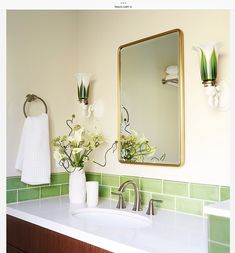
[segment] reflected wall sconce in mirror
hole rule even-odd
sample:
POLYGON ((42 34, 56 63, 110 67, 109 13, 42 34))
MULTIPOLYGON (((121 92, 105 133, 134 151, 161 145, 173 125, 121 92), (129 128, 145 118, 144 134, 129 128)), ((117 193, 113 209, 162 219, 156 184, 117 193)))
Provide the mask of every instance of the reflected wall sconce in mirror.
POLYGON ((174 86, 178 87, 179 79, 179 69, 177 65, 171 65, 173 66, 168 66, 166 69, 164 74, 165 76, 162 80, 162 84, 165 84, 174 86))
POLYGON ((94 106, 92 105, 88 105, 89 92, 90 88, 91 74, 87 73, 76 73, 75 76, 77 81, 77 85, 78 99, 81 104, 83 110, 83 116, 88 117, 90 117, 92 112, 94 111, 94 106))
POLYGON ((208 103, 212 108, 221 109, 227 109, 227 100, 228 102, 227 94, 228 92, 226 83, 223 81, 218 82, 217 78, 218 68, 219 52, 224 43, 221 42, 217 42, 219 43, 214 43, 202 44, 198 46, 194 46, 193 49, 199 53, 200 65, 200 71, 202 83, 203 84, 205 89, 205 93, 208 99, 208 103))

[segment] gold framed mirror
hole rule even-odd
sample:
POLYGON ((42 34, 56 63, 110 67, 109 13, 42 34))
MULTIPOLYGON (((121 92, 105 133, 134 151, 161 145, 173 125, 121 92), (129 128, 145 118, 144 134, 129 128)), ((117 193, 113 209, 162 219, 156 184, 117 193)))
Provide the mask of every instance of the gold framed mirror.
POLYGON ((181 166, 184 162, 184 84, 183 40, 183 32, 179 29, 175 29, 122 45, 118 49, 118 151, 119 161, 123 163, 156 165, 165 166, 181 166))

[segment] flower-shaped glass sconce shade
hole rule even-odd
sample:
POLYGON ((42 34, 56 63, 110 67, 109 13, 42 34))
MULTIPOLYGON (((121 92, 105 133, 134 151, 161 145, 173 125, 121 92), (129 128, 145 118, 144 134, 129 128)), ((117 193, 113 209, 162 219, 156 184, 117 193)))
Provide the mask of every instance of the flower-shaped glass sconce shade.
POLYGON ((223 45, 220 41, 219 43, 203 45, 201 45, 193 47, 193 49, 197 51, 199 53, 200 59, 200 70, 202 83, 203 83, 205 87, 212 86, 216 86, 217 73, 218 61, 219 50, 223 45))
POLYGON ((85 73, 78 73, 75 75, 77 82, 78 98, 80 102, 85 104, 86 105, 88 104, 89 90, 90 81, 91 77, 91 74, 85 73))

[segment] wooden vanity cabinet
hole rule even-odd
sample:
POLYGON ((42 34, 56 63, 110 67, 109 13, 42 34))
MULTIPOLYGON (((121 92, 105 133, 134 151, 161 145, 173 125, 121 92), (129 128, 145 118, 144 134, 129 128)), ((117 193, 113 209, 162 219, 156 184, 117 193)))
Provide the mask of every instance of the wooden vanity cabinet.
POLYGON ((105 250, 86 243, 72 238, 58 233, 39 226, 33 224, 11 216, 7 215, 7 253, 112 253, 105 250))
POLYGON ((17 248, 14 248, 16 247, 9 245, 11 244, 7 244, 7 253, 23 253, 26 252, 21 250, 17 248))

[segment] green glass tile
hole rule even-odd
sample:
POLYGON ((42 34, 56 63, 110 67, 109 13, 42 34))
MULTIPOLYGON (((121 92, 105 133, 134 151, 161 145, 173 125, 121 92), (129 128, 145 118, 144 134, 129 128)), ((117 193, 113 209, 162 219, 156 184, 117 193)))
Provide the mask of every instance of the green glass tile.
MULTIPOLYGON (((139 188, 139 178, 137 177, 125 176, 121 176, 120 179, 120 184, 121 184, 129 180, 133 180, 137 185, 139 188)), ((133 186, 132 185, 128 185, 126 189, 133 189, 133 186)))
POLYGON ((101 183, 101 174, 100 173, 96 173, 86 172, 86 181, 98 181, 99 183, 100 185, 101 183))
POLYGON ((230 187, 225 186, 221 186, 220 193, 220 200, 222 201, 230 199, 230 187))
POLYGON ((69 184, 62 184, 61 187, 61 195, 65 195, 69 193, 69 184))
MULTIPOLYGON (((125 190, 125 192, 123 192, 123 196, 126 203, 129 202, 129 193, 130 191, 129 190, 125 190)), ((119 197, 116 195, 111 194, 111 199, 116 200, 118 200, 119 197)), ((111 190, 111 192, 118 192, 118 188, 116 187, 112 187, 111 190)))
POLYGON ((168 181, 164 180, 163 183, 163 193, 168 194, 182 196, 188 196, 188 183, 172 181, 168 181))
POLYGON ((27 189, 19 190, 18 193, 18 201, 24 201, 28 200, 39 199, 40 189, 41 188, 29 188, 31 189, 27 189))
POLYGON ((56 173, 51 175, 51 185, 56 184, 65 184, 69 182, 69 173, 65 172, 66 173, 62 172, 64 173, 56 173))
POLYGON ((162 180, 157 179, 141 178, 140 181, 140 190, 145 191, 152 192, 156 192, 161 193, 162 191, 162 180))
POLYGON ((46 186, 50 186, 50 184, 43 184, 33 185, 29 185, 28 183, 28 188, 36 188, 46 186))
POLYGON ((115 186, 119 187, 117 186, 119 186, 119 176, 108 174, 102 174, 102 185, 115 186))
POLYGON ((204 201, 204 206, 210 205, 216 203, 215 201, 204 201))
POLYGON ((17 202, 17 191, 15 190, 11 190, 13 191, 7 191, 7 203, 10 203, 17 202))
POLYGON ((50 186, 46 187, 42 187, 41 190, 41 197, 43 198, 55 196, 60 196, 60 186, 50 186))
MULTIPOLYGON (((213 201, 204 201, 204 205, 203 209, 204 211, 204 207, 212 204, 217 203, 213 201)), ((208 215, 206 214, 205 214, 206 216, 208 215)))
POLYGON ((161 208, 173 210, 175 210, 175 197, 171 196, 164 195, 158 194, 152 194, 152 198, 157 200, 161 200, 163 201, 160 205, 159 203, 155 203, 155 205, 161 208))
POLYGON ((110 198, 110 187, 106 186, 99 186, 99 196, 105 198, 110 198))
MULTIPOLYGON (((144 192, 140 192, 141 196, 141 201, 142 205, 148 205, 149 201, 151 198, 151 194, 149 193, 144 192)), ((134 202, 135 195, 133 190, 130 190, 130 202, 134 203, 132 202, 134 202)))
POLYGON ((218 201, 219 199, 219 186, 212 185, 196 184, 190 184, 190 197, 193 198, 201 199, 206 200, 218 201))
POLYGON ((230 219, 228 218, 221 217, 209 215, 209 236, 210 240, 218 242, 229 245, 230 241, 230 219))
POLYGON ((209 242, 209 253, 230 253, 230 250, 229 246, 227 246, 215 243, 216 242, 209 242))
POLYGON ((198 215, 202 215, 203 213, 203 201, 191 199, 180 198, 176 198, 176 211, 184 212, 186 213, 198 215))
POLYGON ((8 177, 7 180, 7 190, 16 189, 27 188, 27 184, 26 184, 22 182, 21 181, 20 177, 8 177))

